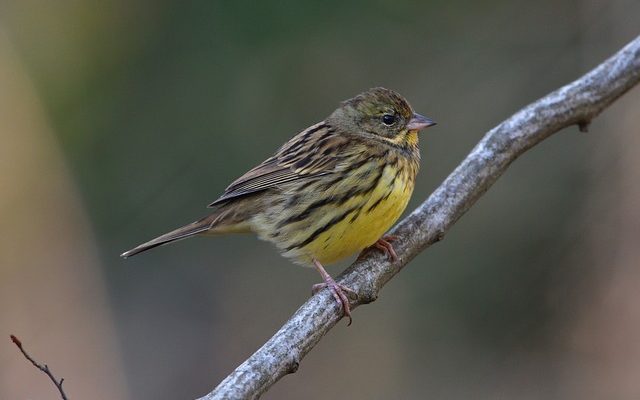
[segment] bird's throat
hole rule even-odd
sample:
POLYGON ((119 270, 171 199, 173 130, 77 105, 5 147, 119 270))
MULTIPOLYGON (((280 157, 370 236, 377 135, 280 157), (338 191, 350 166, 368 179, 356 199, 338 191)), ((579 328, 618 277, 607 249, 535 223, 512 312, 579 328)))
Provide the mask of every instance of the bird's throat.
POLYGON ((418 130, 412 130, 408 131, 405 138, 406 142, 409 146, 417 146, 418 144, 418 130))

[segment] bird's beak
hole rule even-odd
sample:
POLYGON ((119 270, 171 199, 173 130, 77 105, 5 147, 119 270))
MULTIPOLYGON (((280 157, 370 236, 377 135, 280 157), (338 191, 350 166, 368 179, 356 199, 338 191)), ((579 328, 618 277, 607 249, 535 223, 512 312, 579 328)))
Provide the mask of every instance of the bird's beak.
POLYGON ((407 125, 407 130, 421 130, 431 126, 436 125, 436 122, 426 117, 416 113, 414 113, 411 119, 407 125))

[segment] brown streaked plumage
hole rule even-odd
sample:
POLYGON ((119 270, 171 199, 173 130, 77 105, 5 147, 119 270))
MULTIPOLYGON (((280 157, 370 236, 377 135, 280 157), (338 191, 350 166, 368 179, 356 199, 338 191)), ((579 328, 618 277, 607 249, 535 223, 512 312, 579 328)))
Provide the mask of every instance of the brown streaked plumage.
POLYGON ((122 254, 128 257, 151 248, 195 235, 210 235, 240 232, 254 232, 262 239, 274 243, 283 255, 302 265, 313 265, 321 274, 326 283, 320 286, 330 286, 336 298, 343 306, 346 315, 350 317, 347 289, 336 284, 321 265, 332 263, 373 245, 388 253, 392 258, 396 256, 390 243, 382 236, 398 218, 406 206, 411 195, 419 166, 418 131, 434 124, 431 120, 414 113, 408 103, 397 93, 383 88, 374 88, 346 101, 325 120, 306 129, 287 142, 272 156, 233 182, 216 201, 210 204, 213 209, 212 213, 200 220, 156 238, 122 254))

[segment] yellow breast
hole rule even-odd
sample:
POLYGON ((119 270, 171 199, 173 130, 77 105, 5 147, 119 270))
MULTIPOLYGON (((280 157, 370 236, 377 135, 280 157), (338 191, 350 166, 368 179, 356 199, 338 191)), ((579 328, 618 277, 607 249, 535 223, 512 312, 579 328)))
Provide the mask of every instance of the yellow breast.
POLYGON ((343 209, 347 210, 354 208, 348 215, 305 247, 304 251, 325 265, 338 261, 374 244, 395 222, 400 216, 406 207, 413 190, 413 177, 408 174, 397 174, 397 168, 386 166, 377 186, 366 198, 356 196, 343 205, 343 209))

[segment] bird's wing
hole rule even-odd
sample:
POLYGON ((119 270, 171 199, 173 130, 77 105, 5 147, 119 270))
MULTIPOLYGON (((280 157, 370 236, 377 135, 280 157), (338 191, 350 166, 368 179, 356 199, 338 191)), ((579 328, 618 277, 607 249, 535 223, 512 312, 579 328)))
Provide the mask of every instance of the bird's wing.
POLYGON ((294 137, 283 146, 276 154, 243 175, 228 186, 220 198, 209 205, 210 208, 233 199, 277 187, 281 185, 302 179, 308 179, 334 173, 337 165, 342 159, 340 155, 345 146, 346 139, 335 133, 334 129, 322 122, 308 128, 294 137))

